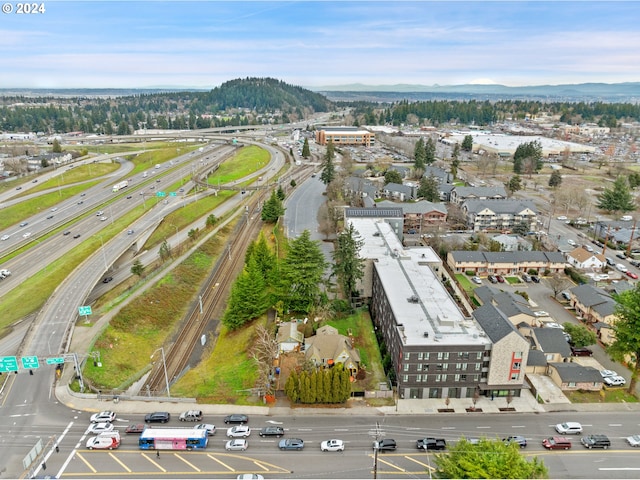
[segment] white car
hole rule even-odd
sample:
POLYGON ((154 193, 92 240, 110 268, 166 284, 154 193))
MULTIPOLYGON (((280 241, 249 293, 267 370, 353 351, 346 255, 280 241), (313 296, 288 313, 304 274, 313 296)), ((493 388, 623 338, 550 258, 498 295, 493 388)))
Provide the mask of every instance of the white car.
POLYGON ((201 423, 203 424, 197 424, 193 427, 196 429, 203 429, 207 431, 207 436, 211 436, 215 435, 216 431, 216 429, 215 425, 211 424, 207 424, 201 423))
POLYGON ((567 243, 572 246, 576 246, 576 242, 574 240, 570 239, 569 240, 568 238, 567 243))
POLYGON ((564 422, 566 423, 556 424, 555 428, 557 432, 564 435, 571 434, 580 434, 583 430, 581 424, 577 422, 564 422))
POLYGON ((341 440, 336 439, 332 439, 330 440, 322 441, 321 444, 321 451, 325 452, 326 451, 344 451, 345 445, 344 447, 344 442, 341 440))
POLYGON ((226 442, 226 444, 225 449, 229 451, 234 450, 241 450, 243 451, 247 449, 248 445, 248 444, 247 440, 243 439, 233 439, 226 442))
POLYGON ((109 432, 113 430, 115 426, 111 423, 107 422, 102 422, 100 423, 95 423, 90 426, 89 429, 88 433, 99 434, 105 432, 109 432))
POLYGON ((251 432, 251 428, 245 425, 237 425, 235 426, 227 429, 227 434, 226 432, 227 437, 246 437, 250 436, 251 432))
POLYGON ((558 220, 564 221, 568 219, 566 216, 562 215, 563 216, 558 216, 557 219, 558 220))
POLYGON ((626 381, 624 377, 618 375, 618 376, 607 377, 603 378, 603 381, 606 385, 611 386, 622 386, 626 384, 626 381))
POLYGON ((51 212, 55 212, 59 209, 56 207, 55 207, 51 209, 51 212))
POLYGON ((632 435, 626 438, 626 439, 630 446, 635 447, 640 447, 640 435, 632 435))
POLYGON ((604 369, 606 370, 601 370, 600 373, 603 378, 609 377, 613 377, 618 376, 618 373, 616 371, 608 370, 604 369))
POLYGON ((100 221, 106 221, 107 219, 107 217, 106 216, 102 216, 101 218, 100 216, 100 221))
POLYGON ((26 232, 23 234, 23 238, 29 238, 31 236, 31 232, 26 232))
POLYGON ((473 278, 472 276, 472 281, 477 284, 482 284, 482 281, 480 277, 476 276, 474 276, 473 278))
POLYGON ((626 266, 622 264, 616 264, 616 269, 621 272, 624 273, 626 273, 628 270, 626 266))
POLYGON ((92 423, 109 423, 113 422, 116 418, 116 413, 111 411, 103 411, 92 415, 90 419, 92 423))
POLYGON ((544 311, 536 311, 534 312, 533 312, 536 317, 547 317, 549 316, 548 312, 544 311))
POLYGON ((264 480, 263 476, 259 474, 239 474, 236 478, 236 480, 264 480))
POLYGON ((9 239, 10 237, 10 236, 6 234, 4 235, 0 238, 0 240, 5 241, 9 239))

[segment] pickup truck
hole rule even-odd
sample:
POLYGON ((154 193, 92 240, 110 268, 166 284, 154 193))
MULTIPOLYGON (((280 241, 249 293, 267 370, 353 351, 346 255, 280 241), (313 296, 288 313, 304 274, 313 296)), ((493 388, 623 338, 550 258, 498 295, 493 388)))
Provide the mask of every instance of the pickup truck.
POLYGON ((416 448, 420 450, 446 450, 446 440, 443 438, 425 437, 427 438, 418 439, 416 443, 416 448))

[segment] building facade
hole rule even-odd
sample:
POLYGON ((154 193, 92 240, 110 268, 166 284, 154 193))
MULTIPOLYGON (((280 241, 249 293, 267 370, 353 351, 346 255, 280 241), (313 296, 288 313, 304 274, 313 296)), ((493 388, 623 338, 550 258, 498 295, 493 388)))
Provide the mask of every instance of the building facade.
POLYGON ((352 145, 370 147, 375 145, 375 134, 369 131, 355 127, 348 127, 328 127, 317 130, 315 139, 317 144, 325 145, 330 141, 335 145, 352 145))

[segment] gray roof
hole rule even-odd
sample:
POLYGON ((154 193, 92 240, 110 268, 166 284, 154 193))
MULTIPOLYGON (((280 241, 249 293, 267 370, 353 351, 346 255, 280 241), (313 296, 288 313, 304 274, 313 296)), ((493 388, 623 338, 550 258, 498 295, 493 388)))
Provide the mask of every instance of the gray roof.
POLYGON ((514 326, 503 313, 491 304, 486 304, 473 311, 472 315, 481 327, 494 344, 511 333, 514 332, 519 334, 514 326))
POLYGON ((561 252, 524 251, 502 252, 461 251, 452 251, 450 254, 456 262, 475 262, 479 263, 492 262, 502 262, 513 263, 526 262, 559 263, 566 263, 566 259, 561 252))
POLYGON ((447 209, 443 203, 436 203, 423 200, 412 202, 405 202, 399 203, 388 200, 377 202, 379 207, 387 208, 388 207, 400 207, 404 213, 425 213, 433 211, 437 211, 444 214, 447 214, 447 209))
POLYGON ((612 294, 619 294, 624 292, 628 290, 631 290, 635 288, 635 285, 631 282, 624 280, 612 285, 606 290, 612 294))
POLYGON ((493 297, 493 301, 498 308, 509 318, 519 314, 525 314, 532 317, 534 316, 533 312, 529 307, 528 302, 520 295, 510 292, 501 292, 493 297))
POLYGON ((605 303, 612 300, 611 296, 602 289, 588 284, 585 284, 569 289, 576 298, 578 302, 587 307, 592 307, 599 304, 605 303))
POLYGON ((548 328, 532 328, 531 330, 532 334, 536 339, 542 351, 546 353, 557 353, 564 357, 571 357, 571 349, 564 336, 564 331, 559 328, 548 328))
POLYGON ((507 197, 506 189, 502 186, 488 187, 480 187, 460 186, 456 186, 455 189, 456 195, 460 198, 465 198, 470 196, 491 198, 489 197, 500 196, 507 197))
POLYGON ((403 218, 402 208, 379 208, 375 207, 371 208, 354 208, 345 208, 345 216, 348 218, 403 218))
POLYGON ((437 179, 441 183, 449 183, 451 178, 451 174, 443 169, 438 167, 430 166, 425 166, 424 171, 423 177, 427 178, 432 176, 437 179))
POLYGON ((412 196, 413 194, 414 188, 407 185, 390 182, 383 187, 383 190, 391 192, 395 192, 404 193, 405 195, 412 196))
POLYGON ((526 200, 501 199, 489 200, 484 200, 470 199, 463 202, 463 207, 467 212, 476 213, 486 208, 497 214, 515 214, 527 209, 531 210, 535 214, 537 214, 537 209, 532 201, 526 200))
POLYGON ((579 382, 602 383, 603 379, 598 370, 592 367, 584 366, 577 363, 569 362, 564 362, 560 363, 550 363, 550 365, 557 369, 558 374, 563 382, 579 382))
POLYGON ((529 351, 527 359, 527 366, 547 366, 547 361, 544 352, 537 350, 533 349, 529 351))
POLYGON ((501 291, 496 287, 483 285, 474 289, 474 295, 480 300, 482 304, 488 304, 492 302, 495 295, 501 291))

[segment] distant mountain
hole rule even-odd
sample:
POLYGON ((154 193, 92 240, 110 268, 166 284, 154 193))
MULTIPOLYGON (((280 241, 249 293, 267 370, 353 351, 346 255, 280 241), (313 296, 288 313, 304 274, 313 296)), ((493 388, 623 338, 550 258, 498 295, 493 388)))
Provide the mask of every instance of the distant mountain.
POLYGON ((397 101, 402 99, 421 100, 441 98, 454 99, 487 99, 491 100, 523 98, 533 100, 574 101, 608 101, 637 103, 640 99, 640 82, 628 82, 611 84, 603 83, 593 83, 512 87, 496 84, 435 85, 430 86, 410 84, 378 85, 351 84, 319 87, 313 87, 312 90, 324 94, 332 101, 397 101))

